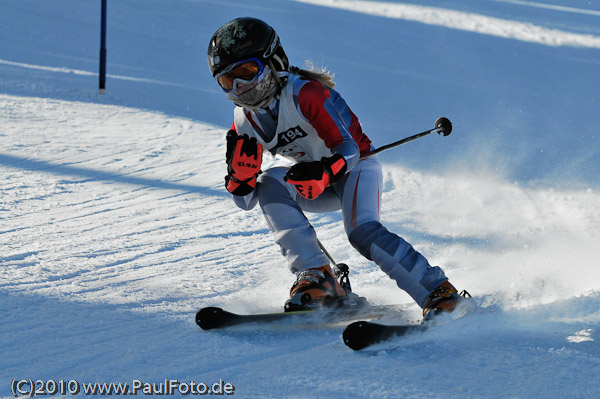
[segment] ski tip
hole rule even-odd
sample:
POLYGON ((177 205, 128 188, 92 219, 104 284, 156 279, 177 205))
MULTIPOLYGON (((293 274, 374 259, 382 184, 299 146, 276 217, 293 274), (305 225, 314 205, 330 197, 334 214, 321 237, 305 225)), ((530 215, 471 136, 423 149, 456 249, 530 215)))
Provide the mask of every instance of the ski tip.
POLYGON ((219 327, 222 323, 222 319, 225 312, 221 308, 215 307, 206 307, 199 310, 196 314, 195 320, 198 326, 205 330, 207 330, 219 327))
POLYGON ((411 332, 426 331, 427 325, 408 324, 386 325, 365 321, 359 321, 348 325, 343 332, 344 343, 353 350, 359 350, 396 337, 405 335, 411 332))
POLYGON ((344 329, 342 336, 344 343, 349 347, 354 350, 359 350, 364 348, 370 345, 369 340, 370 335, 369 332, 369 327, 370 323, 366 321, 358 321, 350 324, 344 329))

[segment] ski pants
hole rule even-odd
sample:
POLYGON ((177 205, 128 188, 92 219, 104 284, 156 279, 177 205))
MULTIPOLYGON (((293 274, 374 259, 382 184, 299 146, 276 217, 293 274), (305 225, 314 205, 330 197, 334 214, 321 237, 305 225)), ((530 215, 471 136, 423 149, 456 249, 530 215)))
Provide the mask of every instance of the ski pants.
POLYGON ((291 272, 297 273, 307 269, 320 267, 330 263, 318 244, 315 231, 305 216, 303 212, 321 213, 341 210, 346 233, 352 246, 368 259, 373 261, 421 306, 430 292, 448 279, 439 267, 432 267, 424 256, 418 252, 404 239, 389 231, 381 224, 379 215, 382 183, 382 168, 376 157, 369 157, 361 161, 341 179, 330 187, 316 199, 309 200, 299 196, 294 187, 283 180, 288 168, 284 167, 276 167, 269 169, 259 177, 256 189, 248 197, 234 197, 235 204, 244 209, 250 209, 259 203, 268 225, 288 262, 291 272))

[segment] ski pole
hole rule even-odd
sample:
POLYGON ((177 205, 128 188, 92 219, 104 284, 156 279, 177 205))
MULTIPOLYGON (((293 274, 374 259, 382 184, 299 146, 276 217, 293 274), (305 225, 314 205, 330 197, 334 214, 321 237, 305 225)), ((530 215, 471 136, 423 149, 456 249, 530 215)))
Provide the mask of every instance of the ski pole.
POLYGON ((363 159, 379 153, 386 150, 405 144, 409 142, 428 135, 434 133, 443 134, 443 136, 447 136, 451 133, 452 129, 452 123, 448 118, 444 117, 439 117, 435 122, 435 128, 413 135, 392 143, 385 145, 374 150, 360 157, 360 159, 363 159))
POLYGON ((317 242, 320 248, 335 268, 336 267, 339 266, 338 265, 333 258, 329 253, 321 242, 317 238, 317 242))
POLYGON ((333 266, 334 274, 336 278, 339 278, 340 285, 347 293, 352 291, 351 286, 349 279, 349 268, 347 264, 343 263, 336 263, 333 258, 323 245, 320 240, 317 239, 317 242, 320 248, 329 260, 333 266))

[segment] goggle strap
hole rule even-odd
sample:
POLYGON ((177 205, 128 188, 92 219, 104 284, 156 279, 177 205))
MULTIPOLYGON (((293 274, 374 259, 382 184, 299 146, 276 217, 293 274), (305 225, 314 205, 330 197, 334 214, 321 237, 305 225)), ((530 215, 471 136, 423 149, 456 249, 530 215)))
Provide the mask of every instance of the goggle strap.
POLYGON ((267 64, 271 70, 276 81, 280 87, 283 87, 283 83, 278 73, 278 72, 273 64, 272 60, 270 59, 267 64))

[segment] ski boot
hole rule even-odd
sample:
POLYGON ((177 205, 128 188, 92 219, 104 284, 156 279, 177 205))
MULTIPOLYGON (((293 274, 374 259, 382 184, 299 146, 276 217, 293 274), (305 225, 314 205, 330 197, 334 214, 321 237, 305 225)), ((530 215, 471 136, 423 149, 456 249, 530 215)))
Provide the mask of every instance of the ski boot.
POLYGON ((341 304, 347 298, 347 294, 335 277, 330 266, 326 265, 319 268, 311 269, 306 270, 298 274, 297 279, 290 290, 290 298, 286 302, 284 308, 286 312, 313 309, 319 306, 333 306, 341 304))
MULTIPOLYGON (((423 304, 423 320, 428 321, 443 312, 450 313, 454 312, 459 305, 464 302, 465 299, 471 298, 471 295, 465 290, 458 294, 458 290, 447 280, 431 292, 423 304)), ((462 314, 457 317, 460 317, 464 314, 462 314)))

